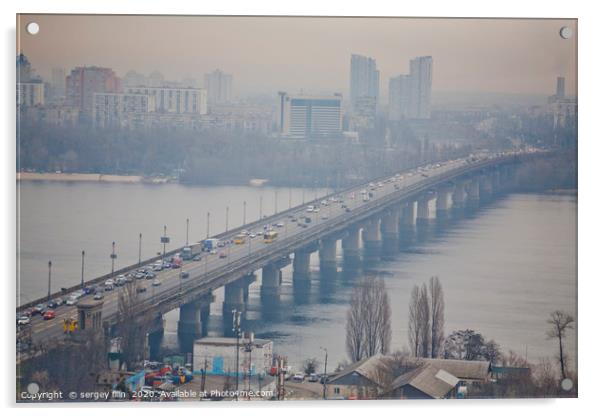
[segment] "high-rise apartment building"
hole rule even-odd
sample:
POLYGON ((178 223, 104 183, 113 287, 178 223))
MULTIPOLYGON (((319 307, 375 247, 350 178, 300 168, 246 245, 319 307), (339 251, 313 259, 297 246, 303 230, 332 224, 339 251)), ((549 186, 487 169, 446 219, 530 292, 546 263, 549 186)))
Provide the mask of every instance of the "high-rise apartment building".
POLYGON ((342 97, 338 94, 331 96, 316 96, 298 95, 292 96, 284 92, 280 92, 280 107, 279 118, 280 132, 282 136, 293 138, 323 138, 339 136, 342 132, 342 112, 341 105, 342 97))
POLYGON ((400 120, 404 118, 411 119, 430 119, 431 111, 432 75, 433 61, 431 56, 421 56, 410 61, 410 75, 401 75, 391 78, 389 82, 389 120, 400 120))
POLYGON ((218 69, 217 69, 210 73, 205 74, 204 81, 208 96, 208 101, 209 105, 226 104, 230 102, 232 98, 232 75, 224 72, 218 69))
POLYGON ((136 124, 143 125, 145 121, 144 115, 155 111, 156 105, 154 96, 143 94, 119 93, 95 93, 93 96, 93 123, 95 127, 103 128, 112 127, 135 127, 136 124))
POLYGON ((66 91, 66 73, 64 68, 52 68, 51 73, 51 90, 53 99, 59 99, 65 97, 66 91))
POLYGON ((379 96, 379 83, 380 75, 376 66, 376 62, 373 58, 360 55, 352 54, 350 62, 350 97, 353 114, 367 119, 369 124, 373 124, 375 119, 379 96))
POLYGON ((124 88, 125 92, 131 94, 141 94, 153 96, 156 104, 156 111, 160 113, 185 114, 207 114, 207 90, 199 88, 183 88, 161 87, 151 87, 141 86, 139 87, 128 87, 124 88))
POLYGON ((39 105, 44 105, 45 101, 45 87, 44 83, 40 82, 19 82, 17 84, 16 93, 17 105, 21 107, 31 107, 39 105))
POLYGON ((121 89, 121 82, 112 69, 92 66, 94 67, 78 67, 72 70, 66 80, 66 99, 68 104, 79 108, 81 113, 84 118, 91 119, 94 108, 94 93, 118 93, 121 89))

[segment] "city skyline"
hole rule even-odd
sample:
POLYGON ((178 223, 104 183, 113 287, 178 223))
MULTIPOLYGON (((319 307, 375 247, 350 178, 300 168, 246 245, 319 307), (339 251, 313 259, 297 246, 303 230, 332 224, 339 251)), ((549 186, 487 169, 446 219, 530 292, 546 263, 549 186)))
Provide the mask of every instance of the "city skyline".
POLYGON ((349 97, 349 57, 353 54, 369 56, 377 61, 380 75, 381 102, 388 96, 387 82, 390 77, 409 72, 408 61, 417 56, 431 55, 437 59, 437 73, 433 80, 433 92, 455 92, 478 93, 547 94, 557 76, 565 76, 567 96, 575 94, 576 39, 564 40, 557 34, 561 26, 576 28, 575 20, 495 19, 340 18, 265 18, 182 16, 131 16, 23 15, 23 24, 18 29, 18 49, 27 55, 40 75, 49 80, 52 68, 61 67, 68 69, 84 65, 110 66, 121 78, 131 69, 147 74, 159 70, 168 79, 194 78, 201 82, 204 75, 218 68, 236 77, 235 95, 270 94, 278 90, 303 91, 310 93, 340 92, 349 97), (42 37, 25 34, 24 24, 33 20, 40 23, 42 37), (162 33, 152 31, 157 19, 161 19, 162 33), (105 24, 107 18, 111 19, 110 32, 105 24))

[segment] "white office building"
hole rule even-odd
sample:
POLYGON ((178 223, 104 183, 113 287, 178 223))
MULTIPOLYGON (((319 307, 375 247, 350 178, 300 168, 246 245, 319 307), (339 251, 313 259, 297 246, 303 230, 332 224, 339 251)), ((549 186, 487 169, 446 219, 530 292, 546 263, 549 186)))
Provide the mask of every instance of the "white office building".
POLYGON ((341 136, 342 132, 342 111, 341 104, 342 98, 340 94, 328 96, 290 95, 284 92, 279 92, 280 100, 279 123, 281 135, 285 137, 304 139, 313 138, 324 138, 341 136))

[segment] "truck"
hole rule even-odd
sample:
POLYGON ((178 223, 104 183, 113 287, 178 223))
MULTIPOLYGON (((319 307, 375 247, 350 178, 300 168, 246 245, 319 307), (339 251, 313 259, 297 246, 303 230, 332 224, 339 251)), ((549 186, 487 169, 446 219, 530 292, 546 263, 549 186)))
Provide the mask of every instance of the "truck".
POLYGON ((209 252, 218 248, 219 241, 220 240, 215 238, 211 238, 203 241, 203 251, 209 252))
POLYGON ((187 246, 183 248, 180 253, 180 258, 181 256, 182 260, 191 260, 193 256, 192 248, 188 246, 187 246))

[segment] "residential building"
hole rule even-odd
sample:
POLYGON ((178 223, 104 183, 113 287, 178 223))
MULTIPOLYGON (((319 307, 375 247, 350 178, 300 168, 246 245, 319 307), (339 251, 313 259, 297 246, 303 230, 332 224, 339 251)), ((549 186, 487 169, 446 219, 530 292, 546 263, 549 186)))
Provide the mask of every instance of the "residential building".
POLYGON ((66 73, 64 68, 52 68, 51 73, 51 96, 54 101, 64 98, 66 93, 66 73))
POLYGON ((206 74, 204 79, 205 83, 205 87, 208 93, 208 101, 209 105, 226 104, 230 102, 232 98, 232 75, 224 72, 216 68, 213 72, 206 74))
POLYGON ((342 133, 342 110, 341 105, 342 97, 339 93, 330 96, 289 95, 285 92, 280 92, 280 105, 279 118, 280 134, 284 137, 303 139, 340 137, 342 133))
POLYGON ((206 337, 195 341, 193 348, 193 371, 205 370, 208 375, 232 375, 236 376, 237 372, 241 375, 266 375, 272 365, 273 355, 273 342, 269 340, 253 338, 243 338, 239 339, 237 351, 237 342, 236 338, 206 337), (238 371, 236 367, 237 354, 238 350, 238 371))
POLYGON ((66 79, 66 100, 68 105, 74 106, 79 108, 83 117, 91 121, 94 109, 94 94, 99 93, 119 93, 121 89, 121 82, 112 69, 92 66, 93 67, 78 67, 72 70, 66 79))
POLYGON ((389 120, 394 121, 398 121, 402 119, 429 119, 431 115, 432 75, 433 61, 431 56, 421 56, 410 61, 410 73, 406 75, 401 75, 391 78, 389 82, 389 120))
POLYGON ((31 107, 40 105, 44 105, 45 101, 45 87, 44 83, 40 82, 18 82, 16 88, 16 96, 17 106, 22 107, 31 107))
POLYGON ((553 125, 555 129, 565 127, 569 124, 574 125, 576 124, 577 109, 577 102, 576 98, 570 98, 565 95, 565 77, 557 77, 556 93, 548 98, 548 112, 553 115, 553 125))
POLYGON ((126 93, 94 93, 93 122, 94 126, 99 128, 116 127, 142 127, 146 124, 144 115, 155 111, 155 97, 150 95, 126 93))
POLYGON ((373 58, 360 55, 352 54, 350 64, 350 96, 353 115, 364 119, 361 124, 365 124, 369 127, 373 127, 376 118, 376 114, 379 97, 379 87, 380 73, 376 66, 376 62, 373 58))
POLYGON ((130 94, 140 94, 152 96, 155 98, 156 112, 160 113, 183 114, 195 114, 200 115, 207 114, 207 93, 206 89, 196 88, 154 87, 146 86, 139 86, 133 87, 129 86, 124 88, 124 92, 130 94))

